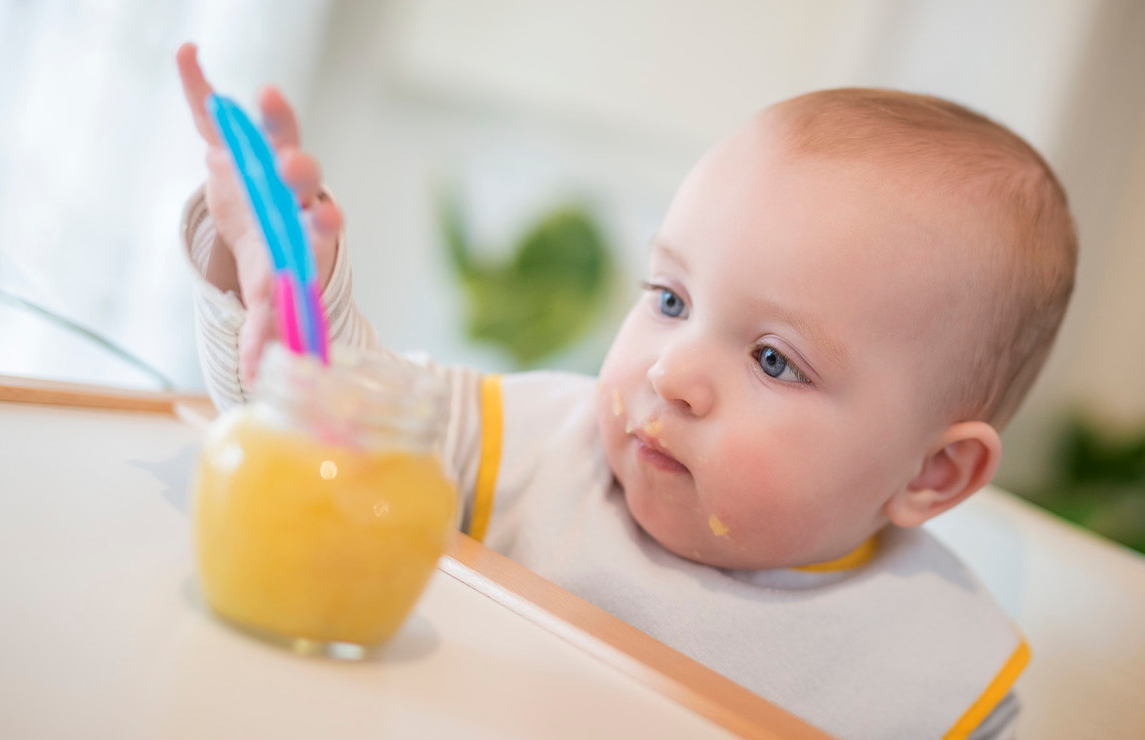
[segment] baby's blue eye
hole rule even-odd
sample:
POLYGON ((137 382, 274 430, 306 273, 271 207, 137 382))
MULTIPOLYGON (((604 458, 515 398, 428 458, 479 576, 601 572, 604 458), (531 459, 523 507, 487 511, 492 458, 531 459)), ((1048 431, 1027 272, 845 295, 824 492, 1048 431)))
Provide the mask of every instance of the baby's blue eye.
POLYGON ((765 373, 772 377, 779 377, 787 367, 787 358, 771 347, 764 347, 760 354, 760 364, 765 373))
POLYGON ((659 310, 663 315, 674 318, 679 317, 684 311, 685 305, 682 299, 672 291, 661 287, 660 291, 659 310))
POLYGON ((756 350, 757 359, 761 368, 768 376, 789 382, 808 383, 807 377, 783 354, 770 345, 763 345, 756 350))

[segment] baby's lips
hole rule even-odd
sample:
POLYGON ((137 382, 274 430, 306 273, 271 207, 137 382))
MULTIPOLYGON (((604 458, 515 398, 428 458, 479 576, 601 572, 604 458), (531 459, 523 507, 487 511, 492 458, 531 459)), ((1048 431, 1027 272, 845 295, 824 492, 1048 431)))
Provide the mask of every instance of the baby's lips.
POLYGON ((643 445, 678 463, 687 469, 687 465, 670 452, 670 449, 663 439, 657 436, 650 434, 646 431, 647 423, 631 432, 643 445))
POLYGON ((626 433, 631 434, 636 433, 645 443, 661 452, 667 453, 669 446, 661 434, 664 427, 663 422, 653 413, 641 423, 636 423, 630 418, 626 424, 626 433))

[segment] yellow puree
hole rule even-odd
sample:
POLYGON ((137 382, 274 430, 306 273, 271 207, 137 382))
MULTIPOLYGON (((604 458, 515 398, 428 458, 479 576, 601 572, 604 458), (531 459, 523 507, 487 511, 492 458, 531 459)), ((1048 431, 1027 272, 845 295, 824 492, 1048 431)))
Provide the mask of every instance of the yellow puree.
POLYGON ((195 505, 195 535, 202 588, 211 607, 227 619, 287 637, 368 645, 382 642, 398 629, 424 587, 449 540, 457 497, 434 456, 401 452, 360 452, 323 444, 301 433, 275 430, 258 422, 246 409, 221 422, 207 441, 200 462, 195 505))

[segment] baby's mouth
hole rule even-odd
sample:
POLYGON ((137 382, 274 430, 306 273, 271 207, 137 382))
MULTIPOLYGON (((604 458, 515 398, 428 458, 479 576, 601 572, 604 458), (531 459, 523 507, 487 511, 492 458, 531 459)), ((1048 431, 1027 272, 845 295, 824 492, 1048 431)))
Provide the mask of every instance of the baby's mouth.
POLYGON ((688 468, 670 454, 669 454, 665 445, 655 435, 654 431, 650 433, 649 426, 658 431, 659 422, 651 421, 632 431, 637 445, 637 455, 643 460, 655 467, 666 472, 689 473, 688 468))

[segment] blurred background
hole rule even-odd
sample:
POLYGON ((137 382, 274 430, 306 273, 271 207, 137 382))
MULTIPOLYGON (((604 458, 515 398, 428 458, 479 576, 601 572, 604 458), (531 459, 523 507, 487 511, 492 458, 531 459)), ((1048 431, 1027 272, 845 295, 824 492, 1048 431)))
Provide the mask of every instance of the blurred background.
POLYGON ((547 366, 594 372, 642 274, 644 253, 678 183, 705 148, 761 107, 807 90, 846 85, 887 86, 944 96, 985 113, 1027 138, 1054 166, 1070 196, 1082 244, 1078 289, 1048 368, 1005 434, 1006 456, 997 483, 1145 552, 1145 309, 1145 10, 1138 0, 824 0, 802 3, 755 0, 580 0, 576 3, 541 0, 185 0, 0 0, 0 335, 0 373, 145 388, 202 389, 193 340, 189 274, 177 235, 182 204, 203 178, 202 147, 185 108, 172 56, 182 40, 195 40, 210 81, 249 108, 261 83, 279 84, 299 110, 305 146, 323 162, 327 182, 344 207, 357 302, 388 346, 494 370, 547 366))

